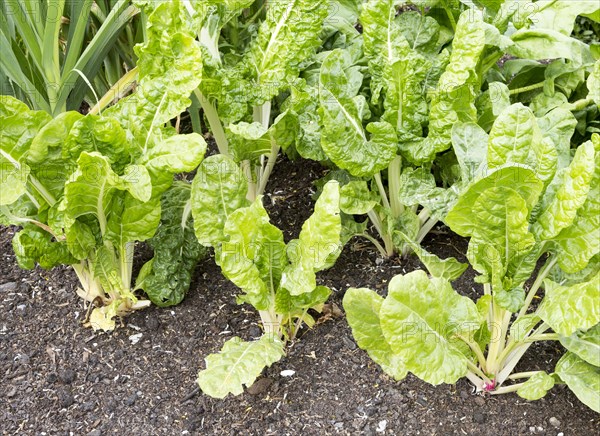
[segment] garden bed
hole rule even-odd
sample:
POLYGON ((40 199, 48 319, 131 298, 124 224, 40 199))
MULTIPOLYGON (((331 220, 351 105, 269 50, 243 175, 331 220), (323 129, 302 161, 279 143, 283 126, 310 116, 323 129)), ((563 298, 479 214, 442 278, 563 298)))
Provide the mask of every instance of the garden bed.
MULTIPOLYGON (((414 258, 383 261, 369 241, 352 239, 334 267, 320 275, 320 281, 332 288, 331 307, 312 331, 303 331, 284 359, 267 369, 259 380, 241 396, 217 400, 196 392, 195 377, 204 364, 203 357, 219 350, 224 340, 236 335, 248 340, 261 334, 251 307, 235 305, 236 287, 223 277, 211 256, 199 264, 189 294, 181 305, 163 310, 155 307, 132 314, 112 334, 96 333, 80 326, 86 312, 75 292, 78 280, 70 268, 24 271, 17 266, 10 242, 15 229, 0 227, 0 363, 0 434, 146 435, 177 434, 483 434, 503 435, 526 434, 572 435, 595 434, 598 430, 597 415, 583 404, 564 386, 555 387, 542 399, 531 403, 513 394, 497 396, 477 396, 466 379, 454 385, 431 386, 412 376, 401 382, 393 381, 357 347, 344 317, 338 316, 344 291, 350 286, 368 286, 383 295, 392 276, 421 267, 414 258), (293 376, 281 377, 282 370, 294 370, 293 376)), ((281 157, 263 200, 275 224, 282 228, 287 241, 296 236, 311 210, 312 181, 325 172, 319 165, 305 160, 293 164, 281 157)), ((425 248, 443 257, 453 256, 465 261, 466 241, 440 226, 424 242, 425 248)), ((537 344, 516 370, 545 369, 551 372, 561 353, 554 342, 537 344)), ((470 268, 454 287, 465 294, 478 292, 471 288, 473 272, 470 268)), ((144 253, 135 262, 141 265, 144 253)))

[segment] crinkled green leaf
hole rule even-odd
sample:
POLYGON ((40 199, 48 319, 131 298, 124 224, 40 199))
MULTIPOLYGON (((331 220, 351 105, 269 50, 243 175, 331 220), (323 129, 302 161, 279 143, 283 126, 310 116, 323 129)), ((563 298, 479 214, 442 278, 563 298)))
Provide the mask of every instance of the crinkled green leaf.
POLYGON ((558 362, 555 369, 557 375, 565 382, 578 398, 582 402, 596 412, 600 414, 600 368, 589 364, 573 353, 567 352, 558 362))
POLYGON ((571 146, 571 138, 574 133, 577 121, 572 112, 562 108, 557 108, 550 111, 542 117, 537 120, 543 136, 551 140, 557 151, 558 156, 557 161, 557 169, 559 170, 568 166, 571 160, 570 148, 571 146))
POLYGON ((455 258, 451 257, 444 259, 440 259, 437 255, 430 253, 405 235, 400 232, 405 242, 409 244, 412 250, 418 257, 420 261, 424 264, 431 276, 449 281, 455 280, 461 276, 467 268, 467 264, 459 262, 455 258))
POLYGON ((189 288, 193 272, 198 261, 206 252, 196 239, 191 214, 190 186, 183 182, 178 182, 164 194, 161 200, 162 206, 162 214, 160 220, 160 224, 154 237, 147 242, 154 251, 154 256, 150 261, 150 271, 146 271, 144 275, 138 278, 136 287, 143 289, 154 304, 163 307, 178 304, 182 301, 189 288))
POLYGON ((188 172, 193 171, 199 164, 205 155, 207 146, 203 137, 195 133, 171 136, 155 144, 143 158, 144 164, 156 171, 161 171, 173 173, 188 172))
POLYGON ((559 339, 562 345, 570 351, 590 364, 600 368, 600 324, 598 324, 586 331, 581 331, 573 333, 571 336, 560 336, 559 339))
POLYGON ((121 174, 127 164, 131 164, 131 154, 130 145, 127 139, 125 130, 120 126, 118 121, 114 118, 89 115, 76 121, 70 130, 62 149, 62 158, 71 165, 78 160, 80 155, 84 152, 90 153, 94 152, 102 154, 108 161, 116 173, 121 174))
POLYGON ((550 201, 546 201, 542 211, 533 227, 533 230, 541 240, 550 239, 558 235, 562 230, 567 228, 574 222, 578 211, 587 199, 592 179, 595 169, 595 154, 593 144, 588 142, 577 148, 574 158, 568 168, 556 177, 560 177, 558 187, 550 201))
POLYGON ((563 336, 570 336, 578 330, 588 330, 600 322, 600 274, 597 274, 587 282, 569 286, 561 286, 546 279, 545 283, 546 293, 543 301, 536 313, 557 333, 563 336))
POLYGON ((132 170, 121 176, 117 175, 111 168, 108 158, 96 152, 82 152, 77 161, 78 167, 65 186, 65 199, 61 208, 73 219, 90 214, 97 217, 102 226, 106 225, 107 218, 111 210, 111 203, 116 190, 127 191, 137 200, 146 201, 150 199, 152 187, 149 174, 144 166, 129 166, 132 170))
POLYGON ((364 105, 364 99, 347 89, 350 83, 346 70, 351 62, 349 55, 341 50, 334 50, 326 58, 321 66, 320 87, 320 113, 323 126, 321 134, 321 145, 327 156, 340 168, 348 170, 354 176, 371 176, 386 167, 396 154, 397 146, 397 139, 394 129, 390 124, 383 122, 370 123, 364 131, 362 124, 361 109, 364 105), (371 134, 368 138, 366 131, 371 134))
POLYGON ((210 355, 205 359, 207 368, 199 372, 197 382, 204 393, 215 398, 224 398, 229 394, 238 395, 243 392, 244 384, 247 388, 252 385, 263 369, 280 360, 285 354, 283 344, 279 339, 267 336, 263 336, 258 340, 246 343, 236 336, 225 343, 219 353, 210 355))
MULTIPOLYGON (((577 214, 571 226, 562 230, 555 238, 558 248, 557 255, 558 263, 563 270, 568 273, 573 273, 581 270, 585 268, 591 258, 596 254, 600 252, 600 224, 600 152, 596 152, 594 174, 589 186, 589 192, 587 198, 582 206, 578 209, 577 214)), ((596 135, 592 138, 600 145, 600 138, 596 135)))
POLYGON ((485 28, 481 13, 471 10, 462 13, 457 23, 456 30, 452 46, 452 51, 449 63, 439 80, 436 93, 432 97, 430 113, 429 132, 427 139, 424 145, 423 161, 431 161, 434 154, 448 149, 451 145, 451 133, 453 125, 457 122, 475 122, 477 118, 477 112, 474 104, 475 98, 475 88, 478 84, 477 72, 476 68, 485 45, 485 28))
POLYGON ((232 212, 227 219, 223 231, 226 240, 216 251, 215 258, 225 276, 244 291, 244 295, 238 297, 238 302, 248 302, 259 310, 267 310, 272 303, 272 299, 282 276, 282 272, 287 262, 283 233, 269 222, 269 217, 262 204, 261 198, 257 198, 249 207, 241 208, 232 212))
POLYGON ((507 289, 500 289, 494 293, 494 301, 501 307, 511 312, 515 313, 519 311, 523 305, 525 300, 525 293, 524 289, 520 287, 515 288, 506 290, 507 289))
POLYGON ((71 111, 62 113, 58 115, 41 129, 32 141, 27 158, 29 162, 36 163, 42 163, 48 157, 49 149, 62 148, 67 137, 73 125, 84 116, 78 112, 71 111))
POLYGON ((467 182, 473 180, 478 176, 482 175, 487 166, 487 153, 488 135, 477 123, 463 123, 459 122, 454 125, 452 129, 452 140, 453 148, 459 163, 461 170, 462 179, 467 182))
POLYGON ((509 163, 526 163, 532 143, 541 139, 539 133, 537 123, 533 112, 528 108, 520 103, 510 106, 499 115, 493 126, 489 136, 488 159, 488 164, 491 169, 509 163))
POLYGON ((555 381, 553 377, 544 372, 537 372, 526 381, 523 385, 518 388, 517 393, 519 396, 527 400, 532 401, 540 399, 545 396, 548 391, 555 385, 555 381))
POLYGON ((19 266, 24 269, 33 269, 37 263, 44 269, 50 269, 61 264, 73 264, 78 261, 70 254, 67 244, 60 242, 53 241, 52 235, 39 227, 32 225, 28 225, 14 235, 12 242, 12 246, 19 266))
POLYGON ((416 271, 408 274, 396 276, 390 281, 388 297, 384 300, 379 313, 382 331, 393 352, 403 360, 408 370, 430 384, 453 383, 467 374, 467 357, 458 346, 459 341, 457 336, 463 335, 467 336, 479 329, 482 320, 476 306, 471 300, 456 293, 447 281, 439 279, 429 279, 424 271, 416 271))
POLYGON ((346 313, 347 320, 352 330, 353 335, 359 347, 367 352, 374 361, 381 366, 384 371, 395 379, 400 380, 404 379, 408 372, 399 356, 393 352, 390 346, 386 341, 383 335, 379 314, 384 299, 371 290, 364 288, 351 288, 346 291, 343 301, 343 306, 346 313))
POLYGON ((598 107, 600 107, 600 60, 595 62, 594 67, 592 72, 589 76, 587 80, 587 86, 589 91, 588 98, 591 98, 598 107))
POLYGON ((510 188, 517 192, 520 197, 525 200, 526 207, 529 211, 537 204, 543 185, 532 170, 526 168, 515 166, 508 166, 498 169, 486 177, 473 182, 460 196, 457 202, 449 212, 445 219, 445 223, 455 232, 463 236, 470 236, 474 233, 475 225, 473 219, 472 207, 481 195, 489 189, 495 187, 510 188))
POLYGON ((278 94, 281 89, 298 77, 300 69, 314 54, 320 43, 319 32, 327 15, 328 3, 323 0, 292 0, 288 2, 272 2, 269 6, 266 18, 260 25, 257 37, 252 43, 247 56, 244 61, 250 71, 257 75, 255 79, 261 87, 259 91, 259 98, 254 103, 255 105, 269 100, 278 94))
POLYGON ((373 198, 366 182, 364 181, 350 181, 350 182, 342 186, 340 190, 340 208, 344 213, 361 215, 362 214, 366 214, 374 208, 377 203, 373 198))
POLYGON ((503 276, 509 264, 518 256, 529 251, 535 243, 534 237, 529 231, 527 202, 515 190, 505 187, 494 187, 486 190, 480 195, 472 206, 471 218, 473 229, 472 236, 469 246, 469 260, 478 271, 492 275, 497 266, 495 262, 499 262, 503 269, 499 275, 503 276), (472 247, 480 247, 486 251, 478 251, 474 259, 472 247), (491 254, 490 248, 495 249, 497 253, 491 254), (498 259, 494 259, 497 254, 498 259))
POLYGON ((298 80, 291 88, 290 96, 283 105, 282 110, 288 110, 297 117, 298 127, 298 131, 294 138, 295 147, 298 153, 304 158, 322 162, 328 158, 323 151, 321 145, 320 120, 318 112, 319 103, 318 92, 317 88, 306 84, 305 80, 298 80))
POLYGON ((295 137, 298 131, 298 125, 297 118, 288 112, 282 112, 267 129, 262 124, 255 122, 251 123, 241 122, 237 124, 230 124, 228 128, 230 143, 230 147, 234 160, 238 162, 257 159, 262 155, 270 153, 277 146, 285 150, 295 141, 295 137))
POLYGON ((334 264, 341 251, 340 242, 341 228, 340 205, 340 194, 339 183, 330 180, 324 187, 321 195, 316 202, 314 212, 304 223, 298 239, 292 241, 288 244, 287 251, 291 264, 284 270, 281 280, 281 286, 285 288, 293 295, 311 292, 316 286, 316 272, 329 268, 334 264))
POLYGON ((223 229, 227 219, 233 211, 250 204, 246 198, 248 183, 244 175, 234 161, 222 155, 216 155, 205 159, 200 166, 192 184, 192 211, 196 236, 201 244, 205 246, 215 246, 224 241, 223 229))

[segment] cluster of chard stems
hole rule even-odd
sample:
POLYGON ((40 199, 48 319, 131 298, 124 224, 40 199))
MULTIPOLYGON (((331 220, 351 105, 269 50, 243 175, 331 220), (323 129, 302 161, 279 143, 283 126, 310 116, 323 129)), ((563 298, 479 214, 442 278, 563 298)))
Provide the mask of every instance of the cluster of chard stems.
MULTIPOLYGON (((489 283, 484 283, 484 294, 492 296, 487 321, 489 330, 492 334, 486 357, 478 343, 471 337, 458 336, 460 339, 467 343, 477 358, 477 363, 467 360, 468 370, 467 377, 475 386, 477 390, 497 394, 514 392, 524 385, 523 382, 502 386, 508 380, 519 380, 528 379, 540 371, 532 371, 516 373, 512 373, 522 357, 531 346, 537 341, 558 340, 558 335, 554 333, 546 333, 551 327, 544 322, 529 329, 520 342, 509 336, 509 328, 513 313, 501 307, 495 302, 489 283)), ((540 271, 535 281, 529 290, 524 303, 517 315, 516 320, 520 319, 526 314, 543 282, 557 262, 556 257, 550 256, 540 271)))

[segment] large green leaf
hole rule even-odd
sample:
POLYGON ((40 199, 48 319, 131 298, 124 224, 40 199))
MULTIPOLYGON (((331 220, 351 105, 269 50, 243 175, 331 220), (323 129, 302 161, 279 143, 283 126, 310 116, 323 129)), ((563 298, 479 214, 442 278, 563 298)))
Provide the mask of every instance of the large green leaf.
POLYGON ((149 270, 142 276, 138 277, 136 287, 144 290, 152 302, 160 307, 175 305, 182 301, 189 288, 193 272, 198 261, 206 251, 198 242, 195 236, 191 214, 190 186, 183 182, 178 182, 164 194, 161 200, 162 206, 162 215, 160 219, 160 225, 154 237, 147 242, 154 251, 154 256, 150 263, 149 270))
POLYGON ((600 322, 600 274, 596 274, 592 279, 586 282, 569 286, 562 286, 548 280, 544 281, 546 293, 545 297, 537 313, 555 332, 562 336, 570 336, 578 330, 588 330, 600 322))
POLYGON ((366 181, 351 181, 350 182, 342 186, 340 190, 340 207, 343 212, 349 214, 366 214, 374 208, 377 203, 373 198, 366 181))
MULTIPOLYGON (((581 270, 585 268, 591 258, 600 251, 600 210, 600 152, 596 152, 595 164, 593 177, 590 183, 588 196, 583 205, 578 209, 577 214, 571 226, 561 231, 555 238, 558 247, 557 256, 560 267, 567 273, 573 273, 581 270)), ((592 137, 600 144, 600 137, 596 136, 592 137)))
POLYGON ((462 178, 466 183, 481 175, 486 167, 488 147, 488 135, 477 123, 464 123, 458 122, 452 128, 452 145, 461 169, 461 174, 462 178))
POLYGON ((199 372, 197 382, 204 393, 216 398, 224 398, 229 394, 238 395, 243 392, 243 386, 250 387, 264 369, 282 358, 285 354, 282 342, 278 339, 267 336, 263 336, 258 340, 246 343, 236 336, 225 343, 219 353, 210 355, 205 359, 207 368, 199 372))
POLYGON ((521 29, 511 35, 514 44, 508 48, 509 54, 525 59, 550 59, 565 58, 572 61, 574 67, 579 67, 583 65, 592 65, 594 61, 588 45, 576 39, 553 30, 547 29, 521 29))
POLYGON ((486 190, 478 197, 472 207, 472 219, 473 231, 467 255, 474 268, 481 272, 492 276, 494 272, 499 272, 502 277, 510 263, 519 256, 529 251, 535 243, 534 237, 529 231, 528 212, 527 203, 515 190, 505 187, 494 187, 486 190), (502 265, 503 271, 494 271, 498 264, 502 265), (491 254, 490 247, 495 250, 494 255, 491 254), (495 259, 496 254, 499 258, 495 259))
POLYGON ((238 302, 248 302, 259 310, 267 310, 273 303, 273 299, 287 261, 282 231, 269 222, 269 217, 262 204, 260 197, 248 207, 238 209, 232 212, 227 219, 223 231, 226 241, 216 251, 215 258, 225 276, 244 291, 245 295, 239 297, 238 302))
POLYGON ((347 52, 338 49, 331 52, 324 61, 321 68, 320 81, 320 112, 322 121, 321 144, 326 155, 340 168, 348 170, 354 176, 370 176, 387 167, 396 154, 397 146, 397 139, 394 128, 388 123, 384 122, 370 123, 365 130, 371 134, 369 138, 362 125, 362 112, 365 106, 364 97, 358 96, 350 90, 351 82, 348 71, 351 61, 347 52))
POLYGON ((116 190, 127 191, 137 200, 146 201, 150 199, 152 187, 149 174, 145 167, 137 165, 130 166, 130 171, 126 171, 122 177, 118 175, 111 169, 109 159, 96 152, 82 152, 77 161, 78 166, 76 171, 65 185, 65 195, 62 208, 73 219, 86 215, 95 215, 100 223, 104 232, 108 217, 111 210, 111 204, 116 190))
POLYGON ((203 137, 195 133, 171 136, 155 144, 142 159, 145 165, 157 171, 176 173, 193 171, 199 164, 205 155, 207 146, 203 137))
POLYGON ((524 163, 528 155, 530 146, 534 139, 537 126, 535 117, 530 109, 518 103, 508 107, 495 121, 490 134, 488 152, 488 165, 492 168, 503 165, 507 163, 524 163))
POLYGON ((439 279, 429 279, 424 271, 416 271, 408 274, 396 276, 390 281, 388 296, 383 303, 379 314, 383 333, 393 352, 403 360, 408 370, 430 384, 453 383, 467 374, 467 357, 459 346, 460 342, 457 337, 463 335, 467 336, 478 330, 482 321, 476 306, 471 300, 456 293, 447 281, 439 279))
POLYGON ((592 365, 579 358, 576 354, 568 352, 558 362, 555 369, 556 373, 569 387, 581 401, 593 410, 600 414, 600 368, 592 365))
POLYGON ((532 170, 518 166, 507 166, 496 170, 486 177, 475 181, 461 194, 458 200, 446 216, 445 223, 455 232, 463 236, 471 236, 474 232, 475 224, 473 220, 472 207, 481 195, 490 188, 497 187, 501 187, 510 188, 516 191, 525 201, 528 210, 531 210, 537 204, 543 185, 532 170))
POLYGON ((281 286, 285 288, 293 295, 311 292, 316 286, 316 272, 329 268, 334 264, 341 251, 340 242, 341 228, 339 183, 335 181, 329 181, 324 187, 322 192, 315 205, 314 213, 304 222, 298 239, 292 241, 288 244, 287 251, 291 263, 285 270, 281 279, 281 286))
POLYGON ((244 175, 234 161, 223 155, 215 155, 204 160, 198 170, 192 185, 192 211, 196 236, 201 244, 205 246, 215 246, 224 241, 223 229, 227 219, 232 212, 249 204, 246 198, 248 183, 244 175))
POLYGON ((586 331, 581 331, 573 333, 571 336, 561 336, 559 339, 562 345, 570 351, 578 356, 590 364, 600 368, 600 324, 598 324, 586 331))
POLYGON ((600 107, 600 59, 594 65, 593 71, 588 78, 587 82, 587 86, 589 91, 588 97, 592 99, 596 105, 600 107))
POLYGON ((314 54, 320 43, 319 33, 327 16, 328 2, 321 0, 293 0, 286 2, 277 2, 269 3, 266 19, 260 25, 256 39, 252 42, 248 55, 244 60, 249 71, 256 75, 255 79, 261 86, 258 99, 254 103, 255 105, 269 100, 278 94, 281 89, 298 77, 301 67, 306 64, 314 54))
POLYGON ((567 0, 542 0, 535 3, 536 9, 531 19, 537 29, 551 29, 562 33, 565 35, 571 35, 578 15, 591 14, 600 10, 600 5, 594 1, 577 1, 575 2, 567 0))
POLYGON ((380 322, 379 312, 384 299, 371 290, 364 288, 351 288, 346 291, 343 301, 343 306, 346 313, 347 320, 352 330, 353 335, 359 347, 367 352, 373 361, 380 365, 385 372, 397 380, 401 380, 406 377, 408 372, 399 356, 393 353, 391 348, 384 338, 380 322))
POLYGON ((558 235, 562 230, 567 228, 574 222, 578 211, 587 199, 590 188, 590 184, 595 171, 595 155, 594 146, 590 141, 578 147, 571 163, 568 168, 558 175, 559 179, 558 185, 551 200, 547 201, 532 229, 541 240, 550 239, 558 235))

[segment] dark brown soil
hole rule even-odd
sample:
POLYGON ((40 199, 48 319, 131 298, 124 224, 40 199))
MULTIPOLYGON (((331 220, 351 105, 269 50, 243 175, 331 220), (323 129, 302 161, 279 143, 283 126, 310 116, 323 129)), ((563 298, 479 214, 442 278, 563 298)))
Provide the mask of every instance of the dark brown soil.
MULTIPOLYGON (((597 415, 577 400, 564 386, 555 387, 544 399, 530 403, 513 394, 494 397, 475 395, 466 380, 454 385, 430 386, 411 376, 402 382, 391 381, 355 344, 344 317, 321 323, 290 347, 287 357, 268 369, 251 390, 238 397, 216 400, 194 392, 196 375, 206 355, 218 351, 225 340, 236 334, 246 339, 259 336, 258 317, 251 307, 235 305, 236 288, 222 277, 211 257, 199 264, 190 294, 180 306, 166 309, 152 308, 132 315, 112 334, 95 333, 80 326, 85 311, 75 292, 77 280, 70 268, 24 271, 17 267, 10 243, 14 229, 0 227, 0 434, 101 435, 255 434, 259 435, 386 434, 510 435, 521 434, 598 435, 597 415), (281 370, 295 370, 293 377, 281 377, 281 370), (133 335, 141 335, 138 343, 133 335)), ((354 240, 345 248, 336 266, 319 277, 335 291, 331 301, 341 308, 342 293, 350 286, 368 286, 384 294, 390 277, 419 267, 415 259, 383 261, 367 241, 354 240)), ((311 182, 325 171, 315 163, 303 162, 292 164, 283 157, 276 168, 266 201, 274 223, 283 228, 288 239, 297 235, 302 223, 312 210, 311 182)), ((462 255, 467 242, 440 227, 426 240, 425 247, 443 257, 462 255)), ((543 344, 534 349, 521 369, 551 369, 561 353, 554 344, 543 344)), ((462 293, 474 295, 472 270, 454 284, 462 293)))

